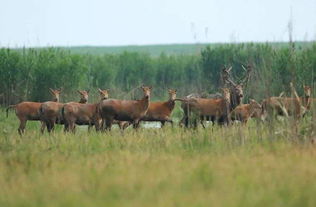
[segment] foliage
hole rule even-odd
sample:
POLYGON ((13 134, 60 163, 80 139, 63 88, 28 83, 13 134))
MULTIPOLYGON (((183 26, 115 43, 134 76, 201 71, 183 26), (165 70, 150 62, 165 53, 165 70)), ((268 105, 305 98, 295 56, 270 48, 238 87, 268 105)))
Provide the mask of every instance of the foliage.
POLYGON ((136 88, 143 84, 154 86, 153 100, 167 98, 167 88, 176 88, 180 97, 194 92, 205 93, 216 93, 221 86, 220 79, 220 72, 223 66, 233 65, 233 74, 237 80, 243 77, 244 73, 241 65, 250 64, 254 66, 252 78, 246 90, 246 97, 261 99, 270 95, 277 95, 283 91, 288 91, 288 85, 290 81, 294 81, 300 94, 302 93, 302 84, 312 85, 315 79, 316 59, 316 43, 304 47, 298 46, 293 50, 286 46, 278 47, 268 43, 262 44, 246 43, 248 44, 222 44, 204 47, 198 55, 193 54, 171 55, 163 52, 158 56, 152 56, 148 53, 136 52, 125 52, 114 54, 93 55, 89 54, 78 54, 66 49, 55 48, 27 49, 17 50, 4 48, 0 49, 0 104, 6 105, 18 102, 22 100, 43 101, 50 99, 48 88, 57 88, 62 87, 64 92, 62 96, 63 101, 70 101, 76 99, 76 89, 111 88, 111 97, 126 98, 139 98, 136 88))

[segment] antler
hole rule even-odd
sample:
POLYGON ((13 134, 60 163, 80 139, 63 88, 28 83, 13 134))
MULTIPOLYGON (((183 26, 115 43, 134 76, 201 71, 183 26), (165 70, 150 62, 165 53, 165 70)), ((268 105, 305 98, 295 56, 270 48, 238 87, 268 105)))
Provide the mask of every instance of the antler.
POLYGON ((232 84, 234 86, 238 85, 233 81, 229 78, 231 77, 230 71, 232 70, 232 66, 228 67, 230 68, 224 67, 222 70, 222 75, 221 75, 223 83, 224 83, 224 85, 228 84, 232 84))
POLYGON ((299 97, 296 91, 295 87, 294 87, 292 82, 290 82, 290 87, 293 94, 296 100, 300 106, 301 110, 300 111, 300 116, 302 116, 306 111, 306 107, 303 106, 299 97))
POLYGON ((243 69, 246 73, 245 77, 243 78, 241 82, 243 85, 247 85, 249 81, 251 74, 252 70, 252 66, 249 64, 245 67, 243 64, 242 67, 243 69))

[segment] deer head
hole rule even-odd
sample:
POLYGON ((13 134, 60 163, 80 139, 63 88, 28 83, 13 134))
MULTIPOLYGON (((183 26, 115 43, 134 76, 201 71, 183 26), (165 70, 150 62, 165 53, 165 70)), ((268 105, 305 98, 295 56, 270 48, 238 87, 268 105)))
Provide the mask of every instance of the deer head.
POLYGON ((99 88, 98 90, 100 95, 100 99, 103 100, 108 99, 109 95, 108 91, 109 93, 109 89, 102 90, 99 88))
POLYGON ((54 89, 49 88, 50 92, 51 93, 53 97, 53 101, 58 102, 59 102, 60 98, 59 99, 60 96, 60 92, 61 94, 62 90, 61 88, 59 89, 54 90, 54 89))
POLYGON ((303 87, 304 91, 304 94, 306 98, 309 98, 311 95, 311 87, 309 86, 304 85, 303 87))
POLYGON ((87 103, 88 101, 89 91, 91 90, 77 90, 77 91, 80 95, 80 99, 79 103, 87 103))
POLYGON ((221 78, 225 86, 227 85, 231 90, 231 102, 233 106, 233 108, 241 103, 244 96, 243 91, 243 86, 247 84, 250 78, 251 70, 252 72, 252 68, 249 64, 246 68, 242 65, 242 67, 245 71, 246 73, 244 77, 237 82, 234 81, 232 76, 231 73, 232 67, 226 68, 228 67, 224 67, 222 70, 221 78))
POLYGON ((152 87, 150 86, 141 86, 142 91, 143 89, 144 97, 149 99, 150 97, 150 95, 152 87))
POLYGON ((174 89, 169 89, 168 92, 169 96, 169 100, 174 101, 176 98, 176 92, 178 92, 174 89))

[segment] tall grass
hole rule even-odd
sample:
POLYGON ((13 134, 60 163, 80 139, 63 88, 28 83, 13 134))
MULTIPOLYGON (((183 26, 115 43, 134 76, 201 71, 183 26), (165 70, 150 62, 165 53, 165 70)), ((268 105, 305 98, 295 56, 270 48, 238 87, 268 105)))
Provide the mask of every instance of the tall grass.
POLYGON ((231 127, 209 127, 205 130, 199 129, 194 131, 168 126, 163 129, 147 129, 143 128, 136 132, 130 128, 123 133, 116 129, 109 133, 88 133, 86 128, 79 128, 76 134, 64 134, 59 126, 52 135, 39 135, 39 122, 28 123, 26 136, 21 137, 16 133, 17 121, 11 113, 7 120, 1 113, 0 121, 0 206, 165 206, 299 206, 316 206, 316 180, 316 151, 310 140, 310 121, 308 117, 300 123, 298 132, 294 133, 289 122, 277 121, 274 127, 253 121, 247 126, 235 125, 231 127))

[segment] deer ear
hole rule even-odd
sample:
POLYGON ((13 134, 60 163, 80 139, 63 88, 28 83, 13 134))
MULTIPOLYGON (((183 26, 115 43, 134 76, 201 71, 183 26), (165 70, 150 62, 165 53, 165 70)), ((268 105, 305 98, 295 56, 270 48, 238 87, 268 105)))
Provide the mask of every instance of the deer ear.
POLYGON ((149 86, 149 89, 152 89, 152 86, 149 86))
POLYGON ((57 90, 61 93, 62 92, 62 88, 60 88, 57 90))
POLYGON ((76 91, 80 94, 81 94, 83 93, 79 90, 76 91))
POLYGON ((87 93, 91 92, 90 91, 90 89, 86 90, 87 93))
POLYGON ((98 90, 101 94, 102 92, 102 91, 99 87, 98 90))

